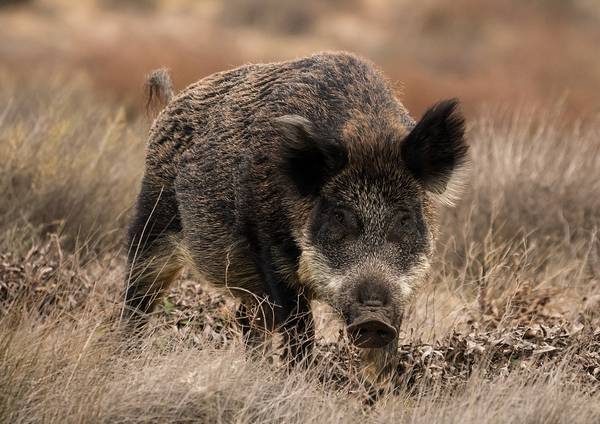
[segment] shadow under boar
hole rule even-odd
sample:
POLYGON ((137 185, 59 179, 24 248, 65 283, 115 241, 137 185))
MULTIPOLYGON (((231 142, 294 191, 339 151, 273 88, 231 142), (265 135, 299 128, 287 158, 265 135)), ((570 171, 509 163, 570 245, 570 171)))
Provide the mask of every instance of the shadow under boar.
MULTIPOLYGON (((416 123, 397 99, 389 83, 371 63, 349 53, 324 53, 288 62, 249 65, 203 78, 169 100, 150 130, 145 172, 130 233, 129 274, 124 311, 136 323, 148 312, 184 266, 189 265, 199 278, 227 289, 242 301, 237 316, 249 346, 262 342, 264 333, 276 330, 284 335, 289 360, 300 361, 311 349, 314 333, 310 302, 313 298, 326 302, 342 315, 351 341, 359 347, 378 375, 389 363, 397 347, 398 331, 405 311, 417 287, 427 276, 437 231, 436 216, 440 203, 452 203, 456 184, 468 161, 468 148, 464 139, 464 122, 454 99, 436 104, 416 123)), ((163 83, 168 93, 169 80, 160 74, 150 80, 163 83)))

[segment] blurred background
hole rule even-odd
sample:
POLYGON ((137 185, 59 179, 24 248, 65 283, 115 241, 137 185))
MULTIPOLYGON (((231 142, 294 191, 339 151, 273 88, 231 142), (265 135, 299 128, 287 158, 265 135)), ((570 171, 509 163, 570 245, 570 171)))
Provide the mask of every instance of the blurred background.
POLYGON ((247 63, 288 59, 323 50, 344 49, 364 55, 379 65, 394 83, 401 98, 414 115, 419 115, 431 103, 444 97, 460 97, 467 115, 476 116, 479 108, 491 105, 509 108, 526 104, 545 108, 550 104, 560 103, 565 119, 587 118, 600 112, 600 0, 420 0, 86 0, 0 0, 0 73, 16 78, 84 78, 106 100, 125 104, 128 115, 141 113, 144 75, 161 65, 170 68, 178 90, 210 73, 247 63))

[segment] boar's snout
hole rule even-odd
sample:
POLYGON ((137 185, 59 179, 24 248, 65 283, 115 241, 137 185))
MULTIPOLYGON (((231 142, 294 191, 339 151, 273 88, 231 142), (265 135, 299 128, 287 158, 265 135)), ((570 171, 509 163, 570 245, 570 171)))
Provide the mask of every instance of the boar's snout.
POLYGON ((380 348, 385 346, 392 342, 397 336, 397 330, 392 326, 379 318, 367 315, 349 325, 347 329, 350 338, 355 345, 360 348, 380 348))
POLYGON ((347 331, 351 340, 357 347, 364 348, 378 348, 383 347, 392 342, 397 336, 397 329, 392 325, 391 308, 391 297, 389 291, 382 281, 364 281, 357 285, 357 289, 355 294, 353 319, 347 327, 347 331))

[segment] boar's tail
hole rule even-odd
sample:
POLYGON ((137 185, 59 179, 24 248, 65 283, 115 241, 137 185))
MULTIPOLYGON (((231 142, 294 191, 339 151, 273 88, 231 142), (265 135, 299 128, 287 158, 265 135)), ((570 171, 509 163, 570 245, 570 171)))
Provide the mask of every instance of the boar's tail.
POLYGON ((160 68, 151 72, 146 78, 145 90, 147 99, 146 110, 149 116, 151 116, 157 113, 164 108, 164 106, 170 102, 174 95, 173 87, 170 75, 168 69, 164 68, 160 68))

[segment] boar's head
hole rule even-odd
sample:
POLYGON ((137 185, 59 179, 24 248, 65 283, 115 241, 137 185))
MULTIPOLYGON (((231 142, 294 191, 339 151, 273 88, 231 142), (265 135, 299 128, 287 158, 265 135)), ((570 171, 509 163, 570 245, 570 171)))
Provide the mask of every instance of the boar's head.
POLYGON ((457 109, 457 100, 448 100, 433 106, 414 127, 409 129, 383 122, 368 122, 362 127, 349 127, 336 138, 303 117, 287 115, 278 119, 277 123, 285 137, 282 154, 282 169, 306 211, 295 229, 295 236, 301 251, 299 266, 300 281, 309 286, 315 296, 327 302, 340 312, 346 322, 349 335, 357 346, 368 348, 383 347, 396 339, 402 318, 415 290, 427 275, 437 230, 436 207, 440 199, 447 201, 452 194, 452 183, 468 162, 468 148, 464 138, 464 119, 457 109))

